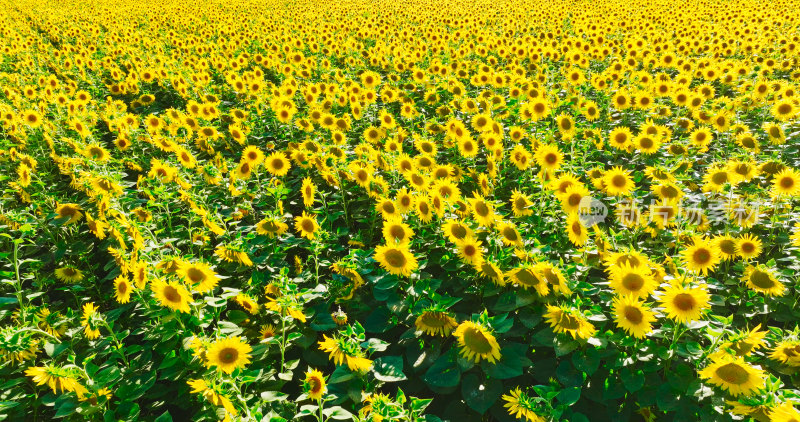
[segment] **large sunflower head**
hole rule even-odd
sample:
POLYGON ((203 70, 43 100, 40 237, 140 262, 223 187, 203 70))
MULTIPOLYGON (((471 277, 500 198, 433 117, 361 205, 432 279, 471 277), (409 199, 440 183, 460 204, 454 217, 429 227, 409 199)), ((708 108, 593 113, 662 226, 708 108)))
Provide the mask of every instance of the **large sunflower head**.
POLYGON ((206 351, 207 367, 215 366, 220 370, 228 374, 232 373, 236 368, 242 368, 250 362, 250 354, 252 350, 251 346, 245 342, 239 337, 232 337, 215 341, 206 351))
POLYGON ((327 391, 326 380, 320 371, 315 369, 310 369, 306 374, 303 384, 304 390, 310 399, 315 400, 320 400, 327 391))
POLYGON ((464 358, 478 363, 482 360, 486 360, 491 363, 495 363, 501 356, 501 352, 500 347, 496 339, 489 329, 480 324, 470 321, 464 321, 458 326, 453 334, 456 337, 460 347, 460 353, 464 358))
POLYGON ((656 319, 653 313, 643 302, 631 295, 619 296, 614 299, 613 306, 617 326, 624 329, 629 334, 640 339, 645 337, 652 329, 652 324, 656 319))
POLYGON ((160 279, 156 279, 151 282, 151 288, 160 304, 171 309, 186 313, 191 313, 189 305, 192 298, 191 293, 182 285, 173 281, 167 282, 160 279))
POLYGON ((445 337, 449 335, 458 324, 454 318, 449 313, 436 310, 426 310, 416 317, 415 324, 417 329, 426 333, 429 335, 445 337))
POLYGON ((693 321, 701 319, 703 311, 710 307, 710 296, 706 289, 703 285, 696 287, 689 287, 672 285, 666 288, 660 300, 668 317, 683 324, 693 321))
POLYGON ((595 334, 596 329, 579 310, 566 307, 567 306, 559 306, 547 305, 547 311, 544 315, 547 321, 556 333, 568 333, 574 338, 588 339, 595 334))
POLYGON ((218 277, 209 264, 202 262, 189 263, 184 261, 180 263, 179 267, 176 273, 182 277, 186 283, 192 285, 197 292, 202 293, 211 291, 218 284, 218 277))
POLYGON ((412 272, 418 268, 417 259, 411 254, 407 244, 401 244, 397 245, 382 245, 377 247, 375 251, 374 258, 385 270, 392 274, 405 276, 409 276, 412 272))
POLYGON ((645 298, 651 294, 657 287, 657 283, 655 280, 649 267, 643 266, 634 267, 627 263, 620 266, 616 266, 612 268, 609 280, 611 288, 618 294, 624 296, 631 295, 636 298, 645 298))
POLYGON ((748 396, 765 386, 764 371, 754 367, 749 364, 741 357, 736 357, 726 354, 722 354, 715 357, 709 365, 699 373, 700 377, 707 380, 712 384, 722 388, 735 397, 742 395, 748 396))
POLYGON ((781 296, 785 294, 786 288, 784 284, 775 276, 775 271, 771 268, 764 266, 761 263, 756 265, 749 265, 745 270, 742 280, 751 289, 757 292, 762 293, 768 296, 781 296))

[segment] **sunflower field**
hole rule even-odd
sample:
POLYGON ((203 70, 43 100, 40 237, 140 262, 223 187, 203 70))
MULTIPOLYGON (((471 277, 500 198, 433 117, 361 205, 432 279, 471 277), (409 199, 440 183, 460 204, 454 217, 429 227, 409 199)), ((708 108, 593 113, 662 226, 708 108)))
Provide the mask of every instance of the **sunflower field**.
POLYGON ((529 421, 725 421, 800 422, 800 262, 800 0, 471 0, 465 1, 317 0, 0 0, 0 420, 21 421, 529 421))

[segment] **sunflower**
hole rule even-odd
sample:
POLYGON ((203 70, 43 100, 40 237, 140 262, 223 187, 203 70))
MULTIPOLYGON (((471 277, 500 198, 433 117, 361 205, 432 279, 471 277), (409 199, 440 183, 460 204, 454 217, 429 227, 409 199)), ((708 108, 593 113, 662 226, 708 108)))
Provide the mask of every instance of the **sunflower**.
POLYGON ((758 237, 751 234, 744 234, 736 241, 736 252, 742 259, 749 260, 758 257, 762 250, 762 242, 758 237))
POLYGON ((516 189, 514 189, 510 200, 514 216, 518 217, 529 216, 533 214, 533 210, 531 207, 533 204, 528 196, 524 194, 520 191, 516 189))
POLYGON ((571 116, 565 114, 561 114, 555 117, 557 127, 561 135, 562 139, 567 140, 572 138, 576 133, 576 129, 575 125, 574 120, 571 116))
POLYGON ((546 281, 543 277, 538 277, 534 266, 526 263, 509 271, 506 275, 510 280, 526 289, 534 288, 541 296, 546 296, 549 292, 549 288, 546 281))
POLYGON ((238 293, 234 298, 237 303, 250 314, 254 315, 259 313, 259 306, 256 300, 250 296, 246 294, 242 293, 238 293))
POLYGON ((63 224, 71 224, 76 222, 82 219, 83 215, 80 211, 81 211, 81 207, 77 204, 71 203, 66 204, 62 204, 57 207, 55 211, 58 219, 63 221, 63 224))
POLYGON ((475 191, 472 198, 468 199, 473 216, 478 223, 483 226, 490 227, 494 223, 495 215, 494 206, 475 191))
POLYGON ((538 165, 544 170, 553 173, 559 169, 563 161, 563 155, 557 146, 548 144, 543 144, 536 149, 535 156, 538 165))
POLYGON ((274 152, 267 157, 265 161, 267 170, 275 176, 283 176, 287 174, 291 166, 291 164, 284 154, 281 152, 274 152))
POLYGON ((483 255, 482 242, 479 241, 472 237, 465 237, 465 238, 457 241, 456 244, 457 252, 460 259, 466 264, 474 266, 478 266, 483 259, 483 255))
POLYGON ((190 283, 198 293, 205 293, 213 290, 218 282, 218 276, 208 264, 201 262, 190 263, 188 262, 181 262, 177 271, 176 274, 182 277, 186 283, 190 283))
POLYGON ((80 282, 84 277, 83 273, 78 269, 74 267, 70 266, 65 266, 55 270, 55 277, 63 282, 73 283, 72 282, 80 282))
POLYGON ((314 196, 316 191, 316 187, 309 176, 303 179, 301 190, 303 201, 305 207, 309 207, 313 205, 314 201, 314 196))
POLYGON ((463 321, 455 330, 453 334, 457 339, 460 349, 460 354, 466 359, 472 361, 477 364, 482 360, 486 360, 491 363, 494 363, 501 358, 501 352, 499 344, 493 334, 485 327, 477 323, 470 321, 463 321))
POLYGON ((720 235, 713 239, 714 245, 718 250, 721 261, 727 261, 731 260, 736 257, 737 253, 737 239, 729 235, 720 235))
POLYGON ((764 371, 754 367, 749 364, 741 357, 736 357, 729 355, 721 355, 715 359, 704 369, 699 372, 700 378, 708 380, 712 384, 722 388, 735 397, 742 395, 748 396, 765 386, 764 371))
POLYGON ((629 170, 623 170, 621 167, 617 166, 605 172, 603 179, 603 184, 607 193, 612 196, 621 196, 628 195, 635 187, 635 182, 631 179, 629 170))
POLYGON ((633 133, 629 128, 621 126, 617 126, 611 131, 609 135, 609 145, 619 150, 626 151, 630 151, 633 146, 633 133))
POLYGON ((294 217, 295 223, 295 230, 299 232, 302 237, 306 237, 310 240, 314 239, 318 230, 320 228, 314 215, 312 214, 308 214, 303 210, 302 216, 294 217))
POLYGON ((431 336, 436 336, 447 337, 458 326, 457 322, 449 313, 435 310, 427 310, 420 314, 415 320, 415 325, 418 331, 422 331, 431 336))
POLYGON ((785 122, 790 120, 797 114, 798 110, 794 103, 791 99, 782 99, 774 104, 771 110, 772 115, 778 120, 785 122))
POLYGON ((223 393, 221 386, 216 384, 210 384, 202 379, 192 379, 186 382, 192 388, 191 393, 196 394, 200 394, 208 401, 216 406, 221 406, 230 414, 235 416, 239 413, 235 408, 230 400, 223 393))
POLYGON ((800 412, 790 403, 786 402, 772 408, 769 413, 769 422, 796 422, 800 421, 800 412))
POLYGON ((568 285, 567 280, 561 270, 549 262, 542 261, 535 264, 532 269, 536 278, 550 286, 552 286, 553 292, 564 295, 570 295, 572 292, 568 285))
POLYGON ((464 239, 468 237, 474 237, 474 233, 472 229, 464 222, 460 220, 448 220, 443 223, 442 228, 447 238, 454 243, 460 240, 464 239))
POLYGON ((695 237, 692 245, 683 250, 681 254, 687 270, 705 275, 710 271, 713 271, 716 266, 721 260, 719 250, 714 242, 703 238, 695 237))
POLYGON ((538 400, 529 396, 518 388, 517 388, 502 396, 502 399, 506 402, 504 406, 507 410, 509 414, 517 419, 523 418, 529 422, 547 422, 544 418, 540 416, 536 413, 538 400))
POLYGON ((574 338, 588 339, 594 335, 596 331, 595 327, 590 323, 586 319, 580 311, 562 306, 547 305, 547 311, 544 315, 547 321, 556 333, 568 333, 574 338))
POLYGON ((25 375, 32 378, 32 380, 37 386, 48 385, 53 392, 57 394, 60 392, 75 392, 80 399, 88 394, 88 390, 77 380, 78 376, 74 371, 66 368, 61 368, 50 365, 42 367, 30 367, 25 371, 25 375))
POLYGON ((481 277, 491 280, 496 286, 501 286, 505 285, 504 274, 502 270, 494 263, 487 260, 483 260, 478 267, 476 265, 476 269, 481 277))
POLYGON ((97 325, 98 323, 98 319, 102 318, 102 316, 98 314, 97 309, 93 303, 86 303, 83 307, 83 311, 82 316, 81 323, 84 327, 87 338, 91 340, 95 339, 100 336, 100 331, 97 325))
POLYGON ((521 236, 515 225, 506 222, 502 222, 496 226, 496 228, 501 237, 502 243, 507 246, 511 246, 522 247, 523 245, 522 237, 521 236))
POLYGON ((581 220, 578 212, 573 212, 569 214, 566 223, 566 232, 570 241, 577 246, 583 246, 589 241, 589 234, 587 229, 581 220))
POLYGON ((671 285, 665 289, 660 301, 668 317, 680 323, 687 324, 692 321, 700 320, 704 311, 710 307, 710 296, 705 286, 691 287, 671 285))
POLYGON ((191 293, 182 285, 173 281, 166 282, 160 279, 156 279, 151 282, 151 288, 160 304, 174 310, 186 313, 191 313, 189 305, 192 299, 191 293))
POLYGON ((591 199, 589 190, 581 184, 575 184, 566 188, 565 192, 556 194, 561 203, 562 208, 567 214, 580 212, 582 207, 586 205, 586 201, 583 199, 589 200, 591 199))
POLYGON ((768 296, 784 296, 786 289, 785 285, 776 278, 773 269, 765 267, 760 264, 754 266, 750 265, 746 268, 743 276, 742 281, 746 283, 747 287, 757 292, 762 293, 768 296))
POLYGON ((382 233, 387 244, 397 243, 402 244, 408 243, 415 233, 412 229, 399 218, 395 217, 384 221, 382 233))
POLYGON ((427 223, 432 221, 434 213, 433 212, 433 208, 431 204, 431 199, 426 195, 420 195, 415 198, 414 202, 415 212, 422 223, 427 223))
POLYGON ((364 373, 370 369, 372 365, 372 361, 364 357, 361 348, 344 338, 336 336, 332 337, 323 334, 323 340, 319 342, 319 349, 329 353, 329 359, 337 365, 346 364, 351 371, 364 373))
POLYGON ((773 176, 772 183, 773 184, 771 193, 773 197, 788 196, 792 197, 800 194, 800 172, 794 169, 786 168, 773 176))
POLYGON ((619 295, 625 296, 630 295, 636 298, 645 298, 651 294, 657 287, 657 283, 653 277, 650 270, 647 266, 641 265, 635 267, 626 262, 626 263, 612 267, 609 280, 611 288, 619 295))
POLYGON ((220 370, 228 374, 232 373, 236 368, 244 368, 250 361, 250 354, 253 348, 239 337, 230 337, 213 342, 207 350, 206 355, 207 361, 206 366, 210 367, 215 366, 220 370))
POLYGON ((327 390, 325 378, 319 370, 313 369, 306 372, 304 381, 303 382, 303 389, 311 400, 321 400, 327 390))
POLYGON ((792 339, 784 339, 777 343, 775 347, 769 356, 771 359, 776 360, 793 367, 800 367, 800 341, 792 339))
POLYGON ((756 350, 764 346, 765 342, 764 339, 768 331, 759 331, 761 324, 748 331, 738 332, 730 336, 728 340, 719 346, 719 349, 724 350, 731 350, 738 356, 749 356, 756 350))
POLYGON ((270 217, 264 219, 260 221, 256 224, 256 231, 258 234, 265 235, 271 238, 284 234, 288 229, 288 225, 284 223, 278 219, 274 217, 270 217))
POLYGON ((114 279, 114 284, 115 298, 119 304, 129 303, 131 294, 132 287, 128 278, 124 275, 120 275, 114 279))
POLYGON ((410 274, 418 268, 417 260, 410 251, 407 244, 399 245, 382 245, 377 247, 375 251, 374 258, 380 265, 385 270, 394 275, 410 276, 410 274))
POLYGON ((618 327, 622 328, 629 334, 639 339, 644 338, 652 329, 651 323, 657 319, 651 310, 641 301, 631 295, 625 296, 617 296, 613 301, 613 308, 615 315, 615 321, 618 327))

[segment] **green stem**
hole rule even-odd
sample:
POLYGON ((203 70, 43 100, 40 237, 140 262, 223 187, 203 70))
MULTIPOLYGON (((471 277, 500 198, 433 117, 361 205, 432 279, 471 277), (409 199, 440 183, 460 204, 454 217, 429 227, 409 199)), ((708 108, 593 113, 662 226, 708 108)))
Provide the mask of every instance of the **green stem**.
POLYGON ((126 356, 124 352, 124 348, 122 344, 119 340, 115 333, 106 320, 103 317, 102 321, 103 325, 108 329, 112 338, 116 345, 118 351, 127 368, 129 365, 129 363, 126 356))
POLYGON ((13 257, 16 281, 15 286, 15 291, 20 309, 20 317, 21 321, 25 321, 25 307, 23 303, 22 287, 20 274, 19 269, 18 250, 21 239, 16 239, 13 241, 14 245, 13 257))
POLYGON ((320 422, 324 422, 324 420, 323 407, 324 403, 321 397, 318 400, 318 408, 319 412, 318 421, 320 422))

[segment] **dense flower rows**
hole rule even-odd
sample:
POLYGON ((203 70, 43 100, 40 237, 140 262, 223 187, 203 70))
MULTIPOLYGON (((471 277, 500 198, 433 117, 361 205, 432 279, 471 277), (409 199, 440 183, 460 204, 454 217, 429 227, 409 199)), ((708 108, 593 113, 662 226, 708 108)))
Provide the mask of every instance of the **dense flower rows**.
POLYGON ((280 1, 0 0, 0 362, 0 415, 10 420, 397 420, 602 421, 607 420, 800 421, 800 337, 797 287, 800 250, 800 2, 790 1, 619 0, 581 1, 476 0, 467 2, 320 0, 280 1))

